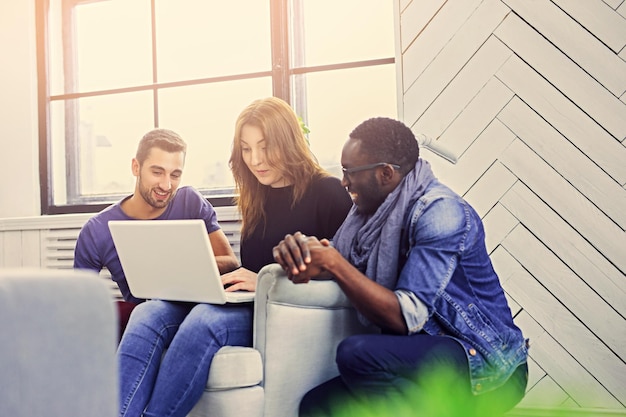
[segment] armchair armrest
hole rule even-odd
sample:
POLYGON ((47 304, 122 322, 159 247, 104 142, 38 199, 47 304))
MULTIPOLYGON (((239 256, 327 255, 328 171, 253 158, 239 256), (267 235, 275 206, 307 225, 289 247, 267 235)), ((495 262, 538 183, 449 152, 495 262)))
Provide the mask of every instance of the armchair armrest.
POLYGON ((338 374, 335 362, 336 346, 347 336, 358 333, 372 333, 374 329, 364 327, 358 320, 356 311, 338 285, 333 280, 319 281, 312 281, 306 284, 293 284, 278 264, 271 264, 259 271, 255 304, 254 346, 261 354, 264 366, 265 416, 295 417, 302 397, 308 390, 338 374))

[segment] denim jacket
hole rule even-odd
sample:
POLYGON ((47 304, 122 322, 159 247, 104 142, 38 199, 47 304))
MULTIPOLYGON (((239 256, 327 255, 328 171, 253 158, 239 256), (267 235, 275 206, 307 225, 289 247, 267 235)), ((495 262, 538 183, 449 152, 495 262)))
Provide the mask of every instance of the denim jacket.
POLYGON ((475 395, 497 388, 504 383, 519 365, 526 362, 528 345, 519 328, 514 324, 510 310, 498 277, 492 266, 485 244, 485 234, 481 219, 471 206, 446 186, 435 179, 407 214, 403 229, 400 256, 400 275, 395 289, 410 335, 418 332, 452 337, 461 343, 465 349, 469 363, 472 390, 475 395))

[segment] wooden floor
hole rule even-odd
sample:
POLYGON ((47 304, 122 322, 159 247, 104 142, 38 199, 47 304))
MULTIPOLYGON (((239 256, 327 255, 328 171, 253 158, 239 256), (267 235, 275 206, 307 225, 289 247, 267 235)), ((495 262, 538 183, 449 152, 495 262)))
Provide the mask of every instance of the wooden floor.
POLYGON ((426 150, 422 155, 431 162, 436 175, 467 199, 485 219, 488 246, 519 326, 531 340, 529 390, 521 406, 569 407, 624 412, 626 404, 626 141, 626 2, 618 0, 397 0, 402 92, 402 117, 417 134, 424 134, 457 161, 455 165, 426 150))

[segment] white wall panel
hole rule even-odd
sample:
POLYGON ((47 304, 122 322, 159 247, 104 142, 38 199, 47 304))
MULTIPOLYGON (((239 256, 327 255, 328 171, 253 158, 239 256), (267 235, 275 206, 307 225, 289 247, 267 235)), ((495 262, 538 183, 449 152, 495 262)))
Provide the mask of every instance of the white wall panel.
POLYGON ((426 134, 457 157, 454 165, 424 148, 421 156, 430 161, 436 176, 466 198, 484 218, 487 244, 518 324, 531 340, 528 390, 521 406, 560 406, 622 413, 626 412, 626 176, 626 1, 620 0, 514 0, 449 2, 440 7, 436 2, 409 2, 400 11, 403 37, 399 40, 400 86, 400 117, 418 134, 426 134))

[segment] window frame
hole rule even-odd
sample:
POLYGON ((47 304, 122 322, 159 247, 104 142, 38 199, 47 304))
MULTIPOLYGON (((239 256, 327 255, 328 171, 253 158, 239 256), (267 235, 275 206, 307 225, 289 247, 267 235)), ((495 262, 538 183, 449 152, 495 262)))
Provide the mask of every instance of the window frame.
MULTIPOLYGON (((155 0, 151 0, 152 84, 91 91, 77 92, 72 88, 69 93, 51 95, 48 80, 49 0, 36 0, 36 42, 39 120, 38 124, 41 214, 95 213, 114 203, 103 202, 101 197, 80 197, 81 203, 75 204, 58 205, 53 202, 53 193, 50 136, 50 104, 56 101, 66 101, 66 114, 75 114, 73 99, 131 92, 150 91, 153 96, 153 113, 155 127, 159 127, 158 91, 167 88, 207 84, 271 76, 272 82, 272 94, 291 104, 298 113, 306 116, 306 107, 307 99, 302 77, 295 77, 295 89, 300 91, 292 91, 292 77, 311 73, 392 64, 396 61, 393 57, 315 66, 299 65, 303 58, 297 52, 294 57, 289 57, 292 49, 290 34, 290 13, 294 19, 293 27, 300 27, 303 18, 300 8, 302 0, 268 0, 270 5, 271 70, 266 71, 170 82, 157 82, 156 65, 155 0)), ((82 3, 88 3, 101 0, 62 0, 63 38, 63 48, 65 56, 71 56, 72 40, 73 8, 82 3)), ((78 172, 78 131, 70 125, 78 119, 66 117, 66 149, 73 151, 74 156, 66 159, 66 169, 68 173, 78 172)), ((213 206, 229 206, 234 204, 232 196, 206 193, 206 197, 213 206)), ((78 187, 79 183, 76 179, 67 183, 68 201, 79 196, 78 187)), ((65 64, 63 70, 65 80, 71 82, 73 67, 65 64)), ((302 45, 303 41, 301 33, 293 33, 293 43, 302 45)), ((129 194, 112 195, 107 195, 116 202, 129 194)))

